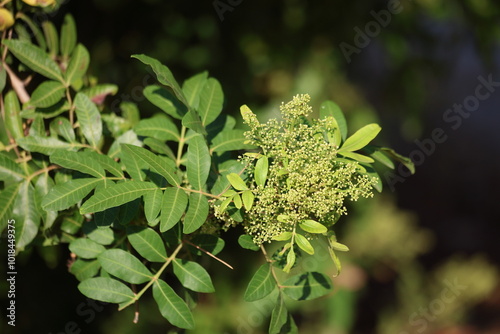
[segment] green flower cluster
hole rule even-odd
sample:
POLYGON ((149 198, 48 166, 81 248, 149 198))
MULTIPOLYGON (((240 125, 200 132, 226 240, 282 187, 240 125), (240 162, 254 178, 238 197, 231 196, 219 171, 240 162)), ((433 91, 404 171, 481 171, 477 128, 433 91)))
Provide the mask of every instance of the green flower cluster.
POLYGON ((309 95, 296 95, 291 102, 281 105, 282 121, 272 119, 262 125, 246 106, 242 106, 242 113, 245 123, 251 128, 245 134, 249 142, 261 148, 261 154, 247 154, 241 159, 247 164, 248 186, 255 198, 253 206, 247 212, 243 223, 246 231, 258 245, 276 238, 286 232, 294 232, 300 222, 313 220, 329 228, 336 222, 341 215, 346 214, 345 199, 356 200, 360 197, 373 197, 372 189, 377 180, 365 174, 366 170, 356 161, 337 157, 338 146, 330 139, 339 128, 333 117, 310 120, 306 119, 313 109, 308 104, 310 99, 309 95))

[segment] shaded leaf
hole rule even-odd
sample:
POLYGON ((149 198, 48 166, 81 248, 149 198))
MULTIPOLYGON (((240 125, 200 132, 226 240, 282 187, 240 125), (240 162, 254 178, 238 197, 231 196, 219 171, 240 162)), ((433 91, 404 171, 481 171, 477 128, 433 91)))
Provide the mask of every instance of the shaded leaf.
MULTIPOLYGON (((214 235, 206 234, 198 234, 191 239, 191 243, 195 244, 204 250, 212 254, 213 255, 217 255, 224 248, 225 244, 224 240, 214 235)), ((198 256, 204 254, 204 252, 198 249, 193 246, 188 244, 189 250, 193 252, 198 256)))
POLYGON ((25 247, 30 244, 37 235, 40 223, 40 215, 37 209, 35 201, 35 192, 34 188, 29 181, 24 181, 20 185, 15 202, 12 214, 12 218, 16 221, 15 230, 16 250, 19 251, 24 250, 25 247))
POLYGON ((65 88, 63 84, 57 81, 48 80, 41 83, 33 92, 30 99, 29 103, 35 106, 44 108, 52 106, 62 99, 65 93, 65 88))
POLYGON ((51 135, 57 138, 57 134, 58 135, 62 137, 67 141, 70 142, 75 142, 75 133, 71 124, 67 118, 63 117, 58 117, 50 122, 50 131, 51 135))
POLYGON ((248 285, 244 295, 244 300, 248 302, 255 301, 263 298, 270 294, 274 289, 276 287, 276 283, 273 277, 270 264, 266 263, 259 268, 252 278, 248 285))
POLYGON ((7 181, 18 182, 27 177, 23 171, 14 160, 12 160, 8 157, 6 155, 0 154, 0 181, 7 181))
POLYGON ((90 100, 88 96, 82 93, 77 93, 75 100, 76 113, 81 130, 83 134, 89 143, 89 144, 96 148, 102 136, 102 126, 101 117, 99 111, 94 103, 90 100))
POLYGON ((215 291, 210 277, 206 270, 202 266, 195 262, 185 260, 175 259, 173 261, 173 269, 174 273, 184 287, 189 289, 193 291, 205 293, 210 293, 215 291))
POLYGON ((70 86, 79 80, 83 78, 87 71, 90 62, 90 58, 89 53, 85 46, 79 43, 74 50, 69 61, 68 66, 64 74, 65 80, 66 85, 70 86))
POLYGON ((241 247, 245 249, 250 249, 248 250, 256 251, 260 250, 260 247, 254 243, 252 237, 249 235, 243 234, 238 238, 238 242, 241 247))
POLYGON ((99 262, 95 259, 91 260, 87 260, 79 258, 74 261, 68 270, 80 281, 93 277, 98 273, 101 267, 99 262))
POLYGON ((278 297, 278 301, 272 312, 271 317, 269 329, 269 334, 282 334, 282 329, 285 325, 288 319, 288 312, 281 292, 278 297))
POLYGON ((84 295, 89 298, 105 302, 114 303, 132 302, 135 296, 131 289, 124 284, 115 279, 104 277, 88 278, 81 282, 78 286, 79 291, 84 295))
POLYGON ((143 196, 144 202, 144 213, 148 222, 149 226, 155 226, 159 220, 158 216, 159 216, 162 204, 163 195, 163 191, 159 188, 151 191, 147 193, 143 196))
POLYGON ((144 88, 143 93, 147 100, 160 109, 164 112, 173 117, 180 120, 188 111, 186 106, 179 102, 179 101, 170 91, 165 88, 158 85, 151 85, 144 88))
MULTIPOLYGON (((345 141, 347 134, 347 123, 344 115, 342 111, 339 106, 335 103, 331 101, 326 101, 321 104, 320 111, 320 118, 323 119, 331 115, 335 120, 339 128, 342 141, 345 141)), ((336 142, 340 144, 340 141, 336 142)))
POLYGON ((92 259, 97 258, 97 256, 106 250, 105 247, 89 239, 79 238, 72 241, 69 245, 69 250, 74 253, 78 256, 85 259, 92 259))
POLYGON ((17 140, 24 137, 23 127, 22 122, 20 104, 18 98, 16 94, 12 89, 5 94, 4 99, 4 106, 5 110, 4 119, 6 130, 8 130, 13 138, 17 140))
POLYGON ((191 129, 198 133, 205 135, 206 135, 206 131, 198 114, 192 110, 191 110, 186 113, 182 119, 182 125, 187 128, 191 129))
POLYGON ((311 300, 326 295, 332 291, 332 283, 330 277, 318 272, 308 272, 288 278, 282 285, 284 286, 283 291, 286 295, 295 300, 311 300))
POLYGON ((76 25, 73 16, 70 14, 66 14, 61 28, 60 39, 60 45, 61 55, 65 58, 69 57, 75 47, 77 40, 77 34, 76 25))

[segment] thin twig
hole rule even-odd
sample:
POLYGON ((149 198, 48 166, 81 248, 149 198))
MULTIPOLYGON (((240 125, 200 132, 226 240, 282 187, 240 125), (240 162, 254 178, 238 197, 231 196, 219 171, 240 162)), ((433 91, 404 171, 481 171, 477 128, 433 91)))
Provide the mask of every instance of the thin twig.
POLYGON ((219 258, 214 255, 210 252, 195 244, 194 244, 187 240, 184 240, 182 241, 202 251, 211 257, 215 259, 231 269, 234 270, 234 268, 226 262, 219 258))

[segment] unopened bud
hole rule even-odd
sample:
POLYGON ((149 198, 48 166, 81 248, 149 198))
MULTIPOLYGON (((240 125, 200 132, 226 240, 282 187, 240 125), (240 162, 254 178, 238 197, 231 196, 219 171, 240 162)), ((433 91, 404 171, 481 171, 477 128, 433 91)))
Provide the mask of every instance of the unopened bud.
POLYGON ((25 3, 32 6, 42 7, 46 7, 52 5, 53 5, 57 2, 54 0, 21 0, 25 3))
POLYGON ((8 10, 4 8, 0 8, 0 31, 3 31, 11 27, 14 23, 14 18, 11 12, 8 10))

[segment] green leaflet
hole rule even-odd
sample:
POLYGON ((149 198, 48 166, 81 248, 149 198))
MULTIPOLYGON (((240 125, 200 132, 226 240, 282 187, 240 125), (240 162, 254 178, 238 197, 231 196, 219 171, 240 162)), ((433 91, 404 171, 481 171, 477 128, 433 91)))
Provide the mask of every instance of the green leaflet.
POLYGON ((50 128, 50 132, 52 137, 57 138, 57 136, 61 136, 62 137, 68 142, 75 142, 76 140, 75 133, 68 119, 64 117, 57 117, 51 121, 49 128, 50 128))
POLYGON ((168 146, 162 141, 155 138, 145 138, 143 141, 145 145, 149 146, 150 150, 154 152, 165 155, 171 159, 175 161, 176 157, 171 148, 168 146))
POLYGON ((99 255, 98 259, 102 267, 109 273, 129 283, 136 284, 140 284, 148 281, 153 278, 151 273, 140 260, 128 252, 120 249, 109 249, 99 255))
POLYGON ((96 187, 104 182, 102 179, 90 178, 84 178, 82 179, 76 179, 54 186, 46 196, 42 199, 42 208, 46 210, 58 211, 66 209, 75 204, 81 200, 96 187))
POLYGON ((0 231, 3 231, 7 225, 7 221, 11 218, 12 211, 14 206, 15 200, 17 197, 18 193, 21 183, 16 183, 7 187, 0 191, 0 231))
POLYGON ((97 256, 106 250, 105 247, 89 239, 79 238, 72 241, 69 245, 69 250, 74 253, 78 256, 84 259, 92 259, 97 258, 97 256))
POLYGON ((339 152, 350 151, 348 152, 356 151, 364 147, 377 136, 381 129, 381 127, 377 124, 373 123, 365 126, 360 129, 348 138, 345 141, 338 151, 339 152))
POLYGON ((305 220, 301 222, 300 221, 299 225, 303 230, 309 233, 318 234, 327 232, 327 227, 320 223, 313 220, 305 220))
POLYGON ((55 138, 51 137, 26 137, 24 138, 19 138, 17 142, 22 148, 28 151, 42 153, 46 155, 50 155, 59 150, 66 150, 73 149, 79 145, 75 144, 71 144, 67 143, 55 138))
POLYGON ((75 47, 77 39, 77 34, 76 25, 73 16, 70 14, 66 14, 61 28, 60 39, 60 52, 63 58, 68 58, 73 51, 75 47))
POLYGON ((16 247, 17 251, 25 250, 23 249, 32 242, 37 235, 40 223, 40 216, 35 201, 35 192, 34 188, 29 181, 24 181, 20 185, 15 202, 12 214, 12 218, 16 221, 15 225, 16 247))
POLYGON ((44 35, 42 31, 38 25, 34 23, 32 19, 21 12, 18 12, 16 16, 20 19, 25 22, 32 32, 30 35, 35 37, 37 43, 42 50, 46 50, 47 46, 44 35))
POLYGON ((83 78, 87 71, 89 65, 90 59, 89 53, 85 46, 78 44, 74 50, 69 61, 68 66, 64 74, 65 80, 65 84, 68 86, 72 85, 79 80, 83 78))
POLYGON ((225 130, 220 132, 212 139, 211 143, 210 152, 214 152, 219 154, 229 151, 247 149, 255 148, 253 146, 245 143, 246 139, 244 136, 244 130, 234 129, 236 130, 225 130))
POLYGON ((174 291, 169 285, 159 278, 153 285, 153 296, 163 317, 167 319, 172 325, 182 328, 188 329, 192 329, 195 327, 193 316, 189 308, 186 304, 174 291))
POLYGON ((74 170, 94 176, 98 178, 105 178, 106 176, 104 170, 98 162, 94 160, 89 156, 82 153, 73 152, 69 151, 56 151, 50 158, 51 162, 59 165, 65 168, 74 170))
POLYGON ((131 289, 124 284, 115 279, 104 277, 88 278, 81 282, 78 286, 79 291, 84 295, 89 298, 105 302, 114 303, 132 302, 135 296, 131 289))
POLYGON ((111 245, 115 241, 115 237, 113 231, 110 227, 98 227, 93 219, 92 221, 85 221, 82 227, 82 232, 90 239, 102 245, 111 245))
POLYGON ((43 210, 41 207, 41 201, 53 187, 54 183, 53 179, 49 176, 48 172, 47 172, 40 175, 36 181, 35 184, 36 206, 44 224, 42 229, 46 230, 52 227, 53 224, 58 217, 57 211, 43 210))
POLYGON ((83 93, 77 93, 75 100, 76 113, 81 130, 83 134, 89 143, 89 144, 96 148, 102 136, 102 125, 100 113, 95 104, 91 101, 89 97, 83 93))
POLYGON ((207 133, 200 117, 195 111, 191 110, 189 110, 182 119, 182 125, 187 128, 191 129, 198 133, 205 135, 207 134, 207 133))
POLYGON ((268 169, 268 164, 269 164, 267 156, 263 156, 258 159, 258 160, 255 166, 255 172, 254 170, 256 184, 259 186, 264 187, 265 183, 267 179, 268 169))
POLYGON ((59 51, 59 37, 56 29, 54 25, 51 21, 47 20, 46 20, 41 23, 41 24, 46 40, 49 53, 52 59, 53 58, 54 58, 58 55, 59 51))
POLYGON ((29 130, 29 136, 36 137, 44 137, 46 136, 45 131, 45 127, 44 122, 41 116, 40 115, 36 115, 33 120, 33 121, 29 130))
POLYGON ((256 251, 260 250, 260 247, 254 243, 252 238, 250 235, 244 234, 238 238, 238 242, 241 247, 245 249, 250 249, 248 250, 256 251))
POLYGON ((40 84, 33 92, 30 99, 29 103, 36 107, 46 108, 54 105, 64 97, 65 91, 65 87, 61 82, 48 80, 40 84))
POLYGON ((5 120, 5 125, 6 129, 10 132, 11 136, 16 140, 24 137, 23 129, 22 125, 22 121, 20 113, 21 110, 18 98, 16 94, 12 89, 4 96, 5 120))
POLYGON ((204 70, 204 72, 197 74, 186 80, 184 82, 182 86, 182 90, 186 98, 188 105, 193 109, 197 109, 199 104, 200 98, 200 92, 202 92, 208 77, 208 72, 204 70))
MULTIPOLYGON (((342 111, 339 106, 335 103, 331 101, 326 101, 321 104, 320 111, 320 118, 323 119, 327 117, 332 116, 335 120, 340 131, 342 141, 345 141, 347 134, 347 123, 344 115, 342 111)), ((336 142, 340 144, 340 141, 336 142)))
POLYGON ((242 193, 241 197, 246 210, 249 211, 250 211, 253 205, 255 197, 252 191, 251 190, 247 190, 242 193))
POLYGON ((195 262, 185 260, 173 259, 173 269, 174 273, 184 287, 189 289, 193 291, 204 293, 211 293, 215 291, 210 277, 207 271, 199 264, 195 262))
POLYGON ((124 178, 123 172, 119 163, 114 160, 108 156, 101 154, 91 150, 90 150, 79 153, 86 157, 87 157, 98 162, 104 169, 108 171, 112 174, 117 177, 124 178))
POLYGON ((248 187, 239 175, 235 173, 231 173, 226 176, 232 186, 237 190, 243 191, 244 190, 248 190, 248 187))
POLYGON ((341 151, 343 152, 338 152, 338 154, 347 158, 350 158, 357 161, 361 163, 373 163, 374 161, 373 159, 367 156, 359 154, 354 152, 346 151, 341 151))
POLYGON ((98 84, 81 90, 81 94, 82 93, 89 97, 89 98, 93 102, 97 104, 102 104, 104 100, 107 95, 114 95, 116 94, 118 90, 118 86, 113 84, 98 84))
POLYGON ((186 167, 187 173, 187 177, 190 183, 194 188, 201 191, 204 187, 208 178, 209 173, 211 164, 211 159, 208 148, 204 139, 202 135, 196 135, 190 140, 187 153, 187 162, 186 167))
POLYGON ((304 251, 309 254, 312 255, 314 254, 314 249, 310 243, 303 235, 299 234, 295 234, 295 241, 298 246, 304 251))
POLYGON ((288 319, 288 312, 282 295, 280 292, 277 303, 272 312, 269 328, 269 334, 280 334, 288 319))
POLYGON ((156 189, 156 185, 150 182, 134 181, 128 181, 126 182, 116 184, 98 191, 81 206, 80 211, 82 214, 91 213, 102 211, 108 208, 119 206, 132 201, 140 197, 149 191, 156 189))
POLYGON ((162 64, 157 60, 148 56, 142 54, 140 55, 132 55, 132 57, 137 59, 143 63, 150 66, 155 73, 159 82, 164 85, 171 87, 174 93, 179 100, 187 106, 189 106, 185 97, 179 85, 175 79, 172 73, 168 67, 162 64))
POLYGON ((129 241, 136 251, 143 257, 147 260, 153 262, 165 262, 167 259, 167 255, 164 244, 160 236, 157 232, 150 228, 137 226, 127 226, 127 236, 129 241))
POLYGON ((0 154, 0 181, 7 181, 18 182, 27 177, 23 171, 14 160, 12 160, 8 157, 6 155, 0 154))
POLYGON ((254 275, 249 283, 244 295, 244 300, 248 302, 255 301, 263 298, 270 294, 276 287, 276 283, 273 278, 271 268, 269 262, 260 267, 254 275))
POLYGON ((142 120, 134 127, 134 131, 141 136, 145 136, 155 138, 164 141, 180 141, 180 136, 177 127, 167 116, 163 115, 158 115, 151 118, 146 119, 142 120))
POLYGON ((79 258, 71 265, 69 271, 80 281, 85 280, 95 276, 99 271, 101 267, 99 263, 96 259, 91 260, 87 260, 79 258))
POLYGON ((214 78, 209 78, 205 84, 201 92, 199 100, 199 105, 197 111, 200 116, 201 120, 203 126, 206 126, 212 122, 218 117, 222 110, 223 103, 224 97, 222 89, 220 84, 218 80, 214 78))
POLYGON ((34 71, 50 79, 62 82, 64 81, 62 77, 61 71, 55 61, 50 58, 42 49, 28 42, 17 40, 4 40, 3 42, 9 49, 21 62, 34 71))
POLYGON ((186 214, 184 218, 183 233, 188 234, 193 232, 197 230, 205 221, 208 215, 209 211, 209 206, 207 198, 203 194, 199 193, 191 193, 189 197, 189 205, 186 214))
POLYGON ((163 197, 162 206, 161 216, 160 231, 164 232, 170 229, 180 220, 186 209, 188 202, 188 197, 183 189, 174 187, 170 187, 165 189, 163 197))
POLYGON ((158 85, 151 85, 145 87, 143 91, 144 97, 154 105, 172 117, 180 120, 187 112, 187 108, 184 104, 180 103, 178 99, 167 89, 158 85))
POLYGON ((326 295, 332 291, 332 286, 331 279, 327 276, 318 272, 308 272, 297 275, 291 277, 281 284, 284 286, 283 291, 287 296, 295 300, 311 300, 326 295))
POLYGON ((181 176, 179 171, 172 160, 161 156, 158 156, 143 148, 132 145, 122 144, 122 150, 128 154, 141 165, 144 163, 150 166, 152 170, 164 177, 172 185, 180 185, 181 180, 181 176))
POLYGON ((151 191, 147 193, 143 196, 144 202, 144 213, 148 222, 149 226, 155 226, 159 220, 158 216, 160 212, 162 204, 163 195, 163 191, 159 188, 151 191))

